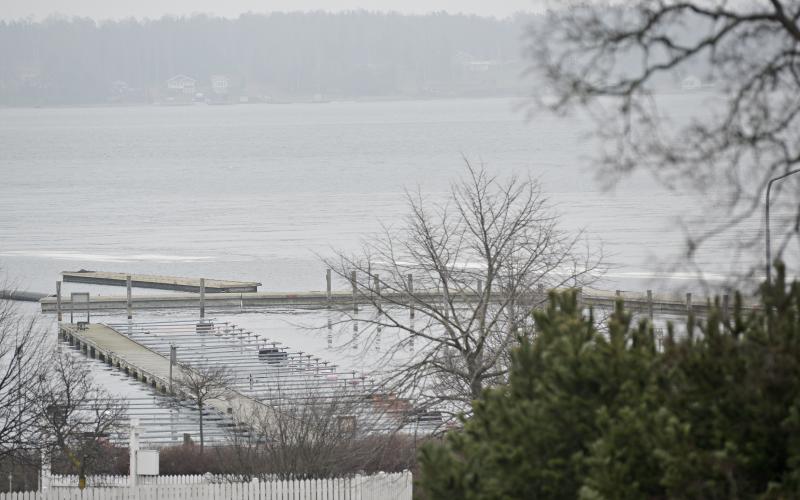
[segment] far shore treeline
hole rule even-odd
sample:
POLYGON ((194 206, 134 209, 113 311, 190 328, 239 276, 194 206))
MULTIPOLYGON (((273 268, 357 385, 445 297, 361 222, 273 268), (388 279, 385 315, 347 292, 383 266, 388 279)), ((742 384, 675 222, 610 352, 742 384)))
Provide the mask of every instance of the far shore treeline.
POLYGON ((234 20, 201 15, 144 20, 96 21, 84 18, 51 17, 42 21, 24 20, 0 21, 0 106, 41 106, 120 103, 255 102, 318 101, 348 98, 499 96, 524 94, 524 35, 531 18, 523 15, 502 19, 440 13, 425 15, 404 15, 355 11, 339 13, 312 12, 300 13, 244 14, 234 20))

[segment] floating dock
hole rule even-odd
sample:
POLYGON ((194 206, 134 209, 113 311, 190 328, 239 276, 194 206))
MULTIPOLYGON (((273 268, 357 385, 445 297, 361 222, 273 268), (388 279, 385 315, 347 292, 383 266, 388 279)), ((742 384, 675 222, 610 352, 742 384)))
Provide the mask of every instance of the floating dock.
MULTIPOLYGON (((72 345, 76 346, 89 357, 101 360, 159 391, 166 393, 170 390, 170 359, 103 324, 81 324, 59 323, 59 334, 72 345)), ((211 399, 206 403, 224 415, 234 413, 241 416, 259 415, 271 409, 256 400, 231 389, 226 399, 211 399)), ((186 368, 179 365, 172 365, 174 381, 179 380, 186 368)))
MULTIPOLYGON (((198 293, 201 289, 201 278, 190 278, 169 276, 87 271, 81 271, 72 272, 68 271, 61 272, 64 282, 70 282, 127 287, 127 279, 130 275, 131 287, 193 292, 198 293)), ((205 279, 205 291, 209 293, 241 293, 256 292, 261 283, 257 282, 247 282, 227 280, 205 279)))
MULTIPOLYGON (((84 299, 73 302, 67 297, 61 298, 60 306, 62 313, 79 312, 106 312, 132 310, 174 309, 198 309, 202 307, 219 311, 273 308, 302 308, 313 309, 336 308, 349 308, 356 304, 367 307, 369 301, 367 297, 355 296, 349 292, 333 292, 310 291, 306 292, 287 292, 225 293, 185 294, 131 296, 129 305, 127 296, 90 296, 88 302, 84 299)), ((709 311, 709 300, 705 297, 680 296, 663 294, 619 293, 597 290, 584 290, 579 297, 582 306, 609 309, 613 308, 617 300, 623 300, 627 311, 655 315, 686 315, 690 312, 704 317, 709 311)), ((404 307, 408 299, 404 294, 382 294, 385 305, 404 307)), ((50 296, 40 300, 42 313, 57 313, 59 306, 57 297, 50 296)), ((416 299, 433 302, 442 299, 439 294, 415 292, 416 299)), ((467 304, 477 302, 477 296, 463 295, 457 297, 457 302, 467 304)), ((530 304, 543 304, 546 300, 545 296, 531 297, 530 304)), ((744 310, 756 309, 756 304, 744 304, 744 310)), ((723 299, 722 308, 732 310, 732 306, 723 299)))

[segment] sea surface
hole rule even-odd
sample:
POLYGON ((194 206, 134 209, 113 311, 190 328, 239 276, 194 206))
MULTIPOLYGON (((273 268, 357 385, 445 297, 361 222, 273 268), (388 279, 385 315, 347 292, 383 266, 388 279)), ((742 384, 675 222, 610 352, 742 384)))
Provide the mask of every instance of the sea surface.
MULTIPOLYGON (((593 160, 597 144, 589 134, 589 123, 577 117, 525 116, 525 102, 501 99, 384 102, 335 102, 320 104, 32 109, 0 109, 0 268, 5 286, 52 294, 61 271, 82 269, 261 281, 265 291, 322 290, 325 286, 325 267, 320 260, 335 249, 351 251, 380 230, 382 224, 397 225, 408 212, 405 192, 418 190, 430 201, 446 201, 449 184, 465 174, 465 161, 482 165, 501 178, 517 173, 539 179, 553 209, 561 214, 560 227, 574 233, 582 231, 595 252, 603 251, 609 269, 598 287, 634 291, 695 291, 702 287, 694 274, 674 266, 684 249, 685 235, 679 220, 686 217, 715 221, 699 195, 667 191, 643 172, 624 179, 611 190, 602 189, 603 179, 593 160)), ((212 312, 218 321, 234 323, 291 348, 330 360, 346 369, 365 367, 348 333, 324 331, 328 312, 288 311, 212 312)), ((730 235, 714 241, 696 259, 707 284, 722 283, 729 269, 725 264, 737 237, 730 235)), ((704 97, 695 93, 660 96, 660 103, 679 119, 687 119, 704 97)), ((124 390, 118 374, 97 367, 98 377, 138 401, 155 398, 139 389, 124 390)), ((138 322, 192 317, 196 311, 136 312, 138 322)), ((121 288, 65 284, 64 293, 87 289, 93 293, 121 294, 121 288)), ((52 317, 42 318, 42 327, 52 329, 52 317)), ((758 262, 754 257, 741 261, 744 267, 758 262)), ((35 315, 36 304, 22 306, 35 315)))
MULTIPOLYGON (((465 173, 464 162, 482 163, 501 178, 514 173, 536 177, 562 219, 562 227, 574 232, 583 230, 594 247, 602 248, 610 267, 605 286, 635 289, 687 286, 685 273, 664 273, 681 255, 685 239, 677 217, 703 214, 704 206, 696 195, 666 191, 644 174, 625 179, 610 192, 601 187, 602 176, 592 160, 596 143, 587 135, 588 125, 581 118, 541 116, 526 120, 523 101, 483 99, 388 102, 335 102, 322 104, 34 109, 0 109, 0 264, 6 277, 25 290, 51 292, 60 271, 84 269, 200 276, 262 281, 264 290, 303 290, 324 288, 324 267, 319 260, 334 248, 351 250, 378 231, 381 224, 397 224, 408 211, 404 191, 420 189, 431 201, 445 200, 449 183, 465 173)), ((677 94, 662 97, 663 106, 679 117, 690 114, 703 95, 677 94)), ((713 247, 699 262, 709 276, 726 271, 713 247)), ((716 249, 728 247, 730 242, 720 241, 716 249)))

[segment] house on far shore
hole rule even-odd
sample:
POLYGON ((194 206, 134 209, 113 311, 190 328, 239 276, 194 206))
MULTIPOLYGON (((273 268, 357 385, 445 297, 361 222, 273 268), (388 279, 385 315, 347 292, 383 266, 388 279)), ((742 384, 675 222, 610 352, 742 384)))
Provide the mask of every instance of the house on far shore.
POLYGON ((228 94, 230 87, 230 79, 225 75, 211 75, 211 81, 212 91, 216 94, 228 94))
POLYGON ((685 91, 699 90, 703 86, 701 80, 695 76, 688 76, 681 81, 681 89, 685 91))
POLYGON ((210 77, 211 91, 208 95, 206 101, 210 104, 232 104, 239 101, 236 96, 239 92, 238 83, 238 79, 222 74, 215 74, 210 77))
POLYGON ((179 74, 168 79, 166 83, 166 94, 163 100, 164 104, 188 104, 193 101, 196 91, 196 80, 186 75, 179 74))
POLYGON ((196 80, 183 74, 174 76, 167 81, 167 87, 168 91, 181 93, 190 95, 194 95, 196 86, 196 80))

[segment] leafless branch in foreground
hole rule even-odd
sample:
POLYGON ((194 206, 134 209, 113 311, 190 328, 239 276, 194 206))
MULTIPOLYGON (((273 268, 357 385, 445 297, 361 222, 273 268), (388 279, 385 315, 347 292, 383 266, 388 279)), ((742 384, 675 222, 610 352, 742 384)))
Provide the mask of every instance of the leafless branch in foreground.
MULTIPOLYGON (((540 77, 545 89, 535 97, 536 105, 560 113, 581 109, 595 118, 594 132, 602 141, 600 160, 603 174, 616 173, 615 178, 635 170, 648 170, 670 188, 704 193, 707 204, 702 222, 690 224, 685 253, 689 264, 699 248, 722 233, 751 254, 763 250, 763 230, 751 229, 754 217, 763 220, 764 194, 770 179, 800 167, 800 99, 796 98, 800 87, 800 2, 789 0, 738 2, 723 0, 638 0, 617 5, 580 1, 561 1, 542 19, 529 27, 528 48, 533 64, 530 72, 540 77), (688 123, 676 123, 655 103, 654 86, 698 73, 715 84, 706 103, 695 109, 688 123)), ((775 247, 790 269, 796 269, 800 255, 800 177, 796 176, 775 186, 773 197, 775 247)))

